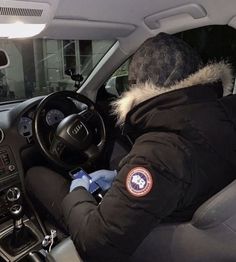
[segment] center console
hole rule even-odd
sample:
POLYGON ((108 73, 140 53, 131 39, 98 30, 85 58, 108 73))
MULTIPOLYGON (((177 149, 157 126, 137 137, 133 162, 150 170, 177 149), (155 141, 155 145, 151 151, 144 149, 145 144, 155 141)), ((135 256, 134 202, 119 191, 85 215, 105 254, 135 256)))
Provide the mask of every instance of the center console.
POLYGON ((6 197, 7 191, 10 187, 15 186, 19 186, 20 183, 16 163, 12 152, 8 146, 1 146, 0 149, 0 211, 1 209, 0 216, 0 224, 9 219, 8 204, 6 197))
POLYGON ((19 261, 19 259, 27 255, 31 251, 40 249, 43 236, 30 218, 25 214, 24 209, 24 200, 21 191, 18 187, 15 186, 2 191, 1 192, 0 200, 1 208, 0 238, 0 262, 5 261, 19 261))
POLYGON ((34 218, 31 214, 30 210, 26 204, 25 198, 22 193, 20 180, 16 163, 11 149, 7 146, 1 146, 0 149, 0 262, 11 261, 19 261, 28 255, 33 250, 39 250, 41 247, 41 243, 44 237, 36 225, 34 218))
POLYGON ((34 213, 27 203, 21 189, 21 184, 15 159, 11 149, 7 146, 0 146, 0 262, 26 262, 45 261, 47 253, 45 250, 49 251, 55 242, 52 238, 56 236, 52 234, 49 236, 44 236, 41 231, 41 229, 38 225, 38 220, 36 221, 34 213))

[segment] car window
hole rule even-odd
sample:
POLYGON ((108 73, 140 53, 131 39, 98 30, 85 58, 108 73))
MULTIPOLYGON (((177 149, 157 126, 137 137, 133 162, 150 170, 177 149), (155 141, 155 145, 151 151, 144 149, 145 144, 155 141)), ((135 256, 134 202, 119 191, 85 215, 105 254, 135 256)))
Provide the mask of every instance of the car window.
MULTIPOLYGON (((224 61, 230 63, 232 67, 234 77, 236 78, 236 31, 234 28, 224 25, 213 25, 186 31, 178 34, 176 36, 181 38, 189 44, 199 53, 203 60, 204 64, 214 62, 224 61)), ((233 93, 236 94, 236 81, 234 81, 234 88, 233 93)))
POLYGON ((89 75, 93 69, 114 43, 114 41, 96 40, 97 41, 87 40, 55 40, 45 39, 15 40, 9 39, 0 41, 0 48, 6 50, 10 59, 10 65, 7 69, 0 70, 0 102, 18 99, 25 99, 40 95, 45 95, 55 91, 66 90, 71 90, 75 89, 73 80, 64 72, 68 69, 73 70, 74 74, 80 73, 83 78, 83 82, 89 75))

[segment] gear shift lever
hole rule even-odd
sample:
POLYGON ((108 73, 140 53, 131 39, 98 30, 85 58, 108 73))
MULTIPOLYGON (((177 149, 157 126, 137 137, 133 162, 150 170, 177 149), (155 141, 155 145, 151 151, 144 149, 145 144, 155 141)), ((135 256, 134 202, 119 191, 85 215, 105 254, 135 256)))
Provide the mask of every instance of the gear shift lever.
POLYGON ((13 219, 14 230, 15 229, 19 229, 23 227, 24 226, 23 221, 23 210, 22 205, 18 204, 14 204, 14 205, 10 207, 10 213, 13 219))
POLYGON ((7 199, 10 207, 9 206, 9 211, 11 216, 13 220, 13 230, 11 243, 12 247, 17 248, 19 248, 22 244, 22 240, 24 237, 24 230, 23 215, 23 208, 21 204, 21 193, 19 188, 15 187, 8 189, 6 196, 7 199))
POLYGON ((17 248, 22 245, 22 241, 25 237, 25 230, 23 220, 23 212, 22 205, 18 204, 14 204, 11 208, 10 206, 10 213, 13 219, 13 229, 12 242, 12 246, 16 248, 17 248))
POLYGON ((16 187, 15 187, 8 189, 6 196, 7 201, 8 199, 9 208, 9 212, 13 220, 13 231, 1 239, 0 244, 5 251, 10 254, 14 256, 18 254, 23 250, 37 242, 37 238, 30 228, 24 225, 23 220, 24 213, 23 212, 23 208, 21 202, 22 202, 20 189, 16 187))

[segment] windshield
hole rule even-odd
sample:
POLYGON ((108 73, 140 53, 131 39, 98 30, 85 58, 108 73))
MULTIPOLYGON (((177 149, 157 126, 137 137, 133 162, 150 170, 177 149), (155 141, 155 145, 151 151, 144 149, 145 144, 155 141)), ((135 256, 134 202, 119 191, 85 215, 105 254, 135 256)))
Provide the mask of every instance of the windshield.
POLYGON ((0 48, 4 49, 8 53, 10 60, 10 65, 7 69, 0 70, 0 102, 31 98, 31 97, 48 94, 55 91, 68 90, 73 90, 76 88, 75 83, 65 72, 74 72, 75 75, 79 73, 82 75, 83 79, 81 83, 87 78, 97 64, 112 46, 115 41, 89 40, 63 40, 32 39, 28 40, 0 40, 0 48))

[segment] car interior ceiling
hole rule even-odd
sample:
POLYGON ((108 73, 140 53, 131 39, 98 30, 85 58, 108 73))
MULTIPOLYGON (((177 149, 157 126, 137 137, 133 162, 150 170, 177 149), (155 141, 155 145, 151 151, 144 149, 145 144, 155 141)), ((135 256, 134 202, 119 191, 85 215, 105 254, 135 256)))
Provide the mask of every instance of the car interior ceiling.
MULTIPOLYGON (((48 234, 51 228, 58 230, 58 236, 57 241, 59 242, 66 236, 62 229, 60 229, 49 215, 42 211, 40 204, 34 199, 28 199, 24 186, 22 187, 23 179, 12 176, 12 179, 2 180, 0 184, 0 206, 1 210, 0 221, 0 245, 5 247, 5 251, 0 250, 0 261, 7 261, 10 257, 11 261, 20 261, 19 259, 27 255, 31 249, 39 250, 41 247, 41 242, 44 238, 45 230, 48 234), (11 245, 5 244, 10 241, 12 226, 11 218, 18 219, 17 215, 13 214, 9 215, 9 202, 14 202, 16 198, 17 204, 24 205, 24 222, 30 230, 24 233, 27 239, 28 243, 24 243, 19 247, 17 243, 14 250, 11 245), (19 197, 18 187, 22 190, 23 196, 19 197), (6 254, 10 254, 8 259, 6 254)), ((235 29, 228 26, 208 26, 177 33, 176 36, 183 39, 193 47, 202 57, 204 63, 224 60, 229 62, 232 66, 235 74, 236 68, 236 36, 235 29)), ((116 119, 111 113, 111 108, 110 104, 116 97, 107 92, 104 83, 98 90, 96 98, 96 106, 104 121, 107 133, 107 138, 104 150, 97 160, 86 167, 88 172, 103 168, 112 169, 116 169, 119 162, 129 151, 135 138, 124 136, 119 127, 116 126, 116 119)), ((19 159, 15 159, 11 151, 7 146, 1 148, 0 154, 7 163, 13 165, 19 165, 18 169, 25 175, 28 169, 34 166, 46 166, 52 168, 60 173, 64 174, 68 173, 68 170, 63 170, 46 159, 33 140, 22 145, 19 159)), ((4 119, 6 111, 12 110, 15 105, 5 104, 0 105, 0 114, 4 115, 2 119, 4 119)), ((32 105, 27 108, 35 109, 40 100, 36 101, 32 101, 32 105)), ((13 129, 8 132, 19 132, 13 129)), ((14 236, 19 240, 19 236, 14 236)), ((32 262, 37 260, 28 260, 32 262)), ((21 110, 19 114, 22 115, 21 110)))

